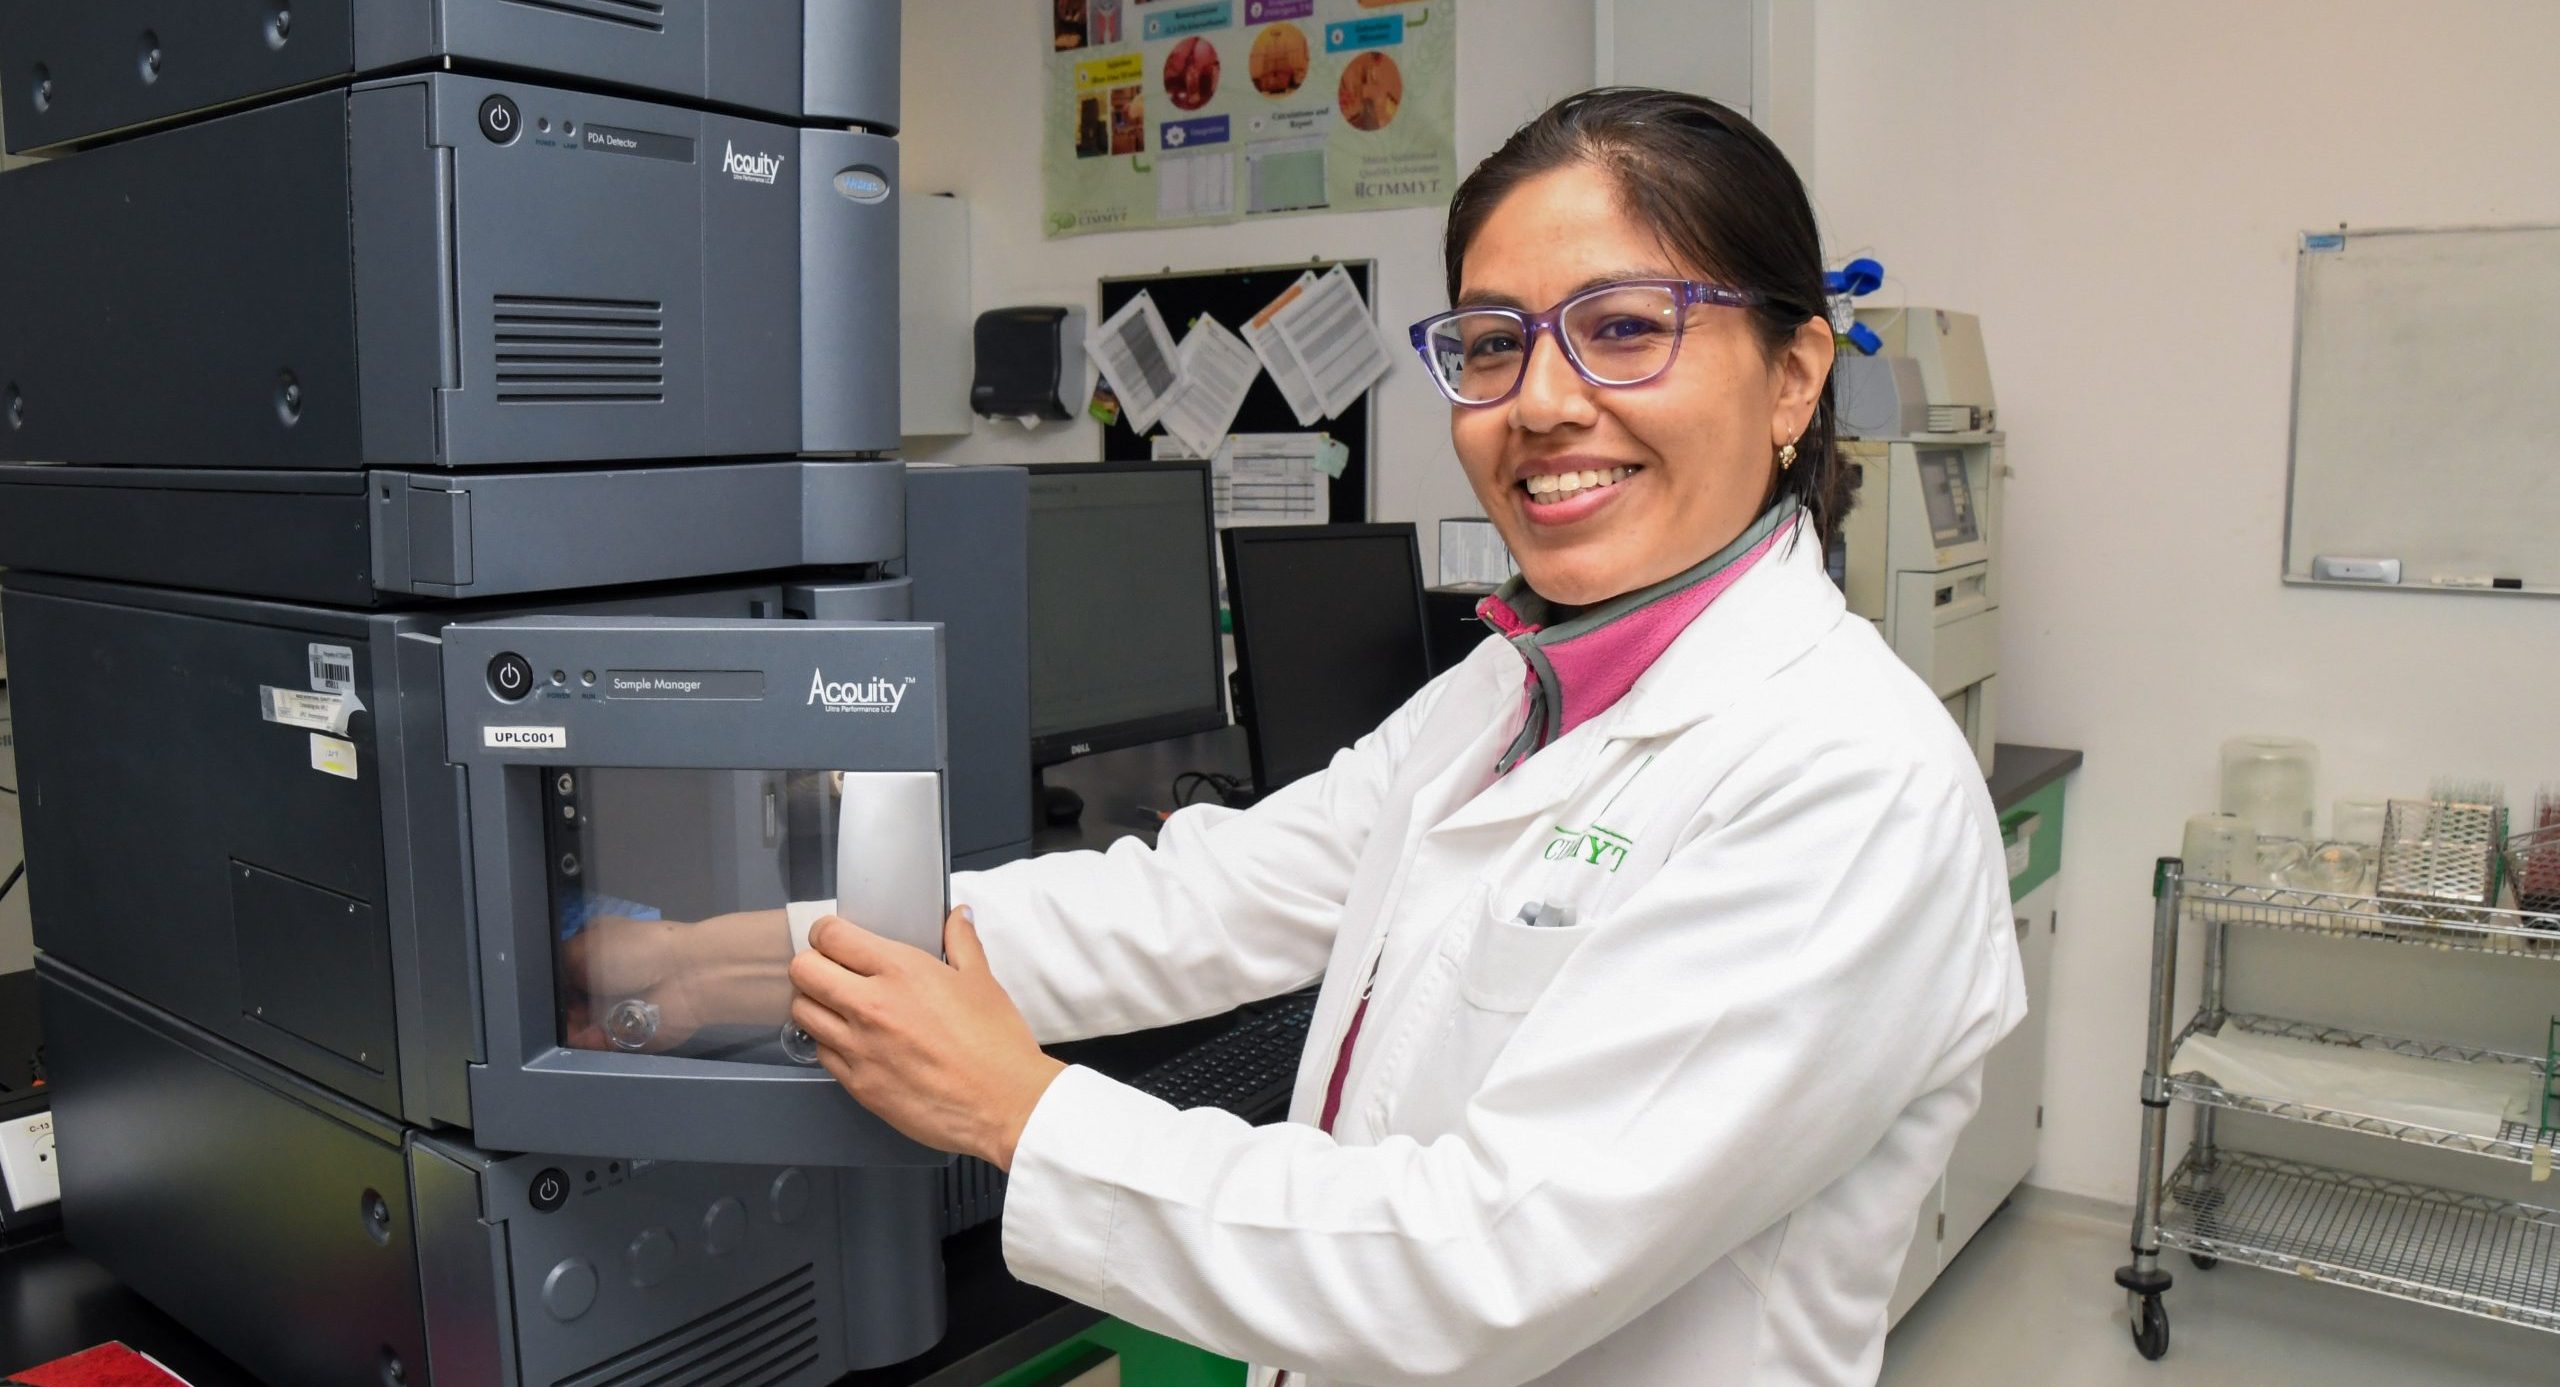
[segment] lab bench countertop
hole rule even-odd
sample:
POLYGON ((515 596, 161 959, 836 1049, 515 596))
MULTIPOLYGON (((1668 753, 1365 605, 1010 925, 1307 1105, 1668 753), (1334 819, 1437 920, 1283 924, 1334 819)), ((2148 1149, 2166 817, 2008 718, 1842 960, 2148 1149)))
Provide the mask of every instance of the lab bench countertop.
MULTIPOLYGON (((117 1338, 156 1356, 197 1387, 262 1387, 55 1235, 0 1252, 0 1358, 0 1371, 25 1366, 117 1338)), ((903 1364, 848 1374, 837 1387, 978 1387, 1099 1323, 1100 1313, 1013 1279, 1004 1265, 1000 1226, 992 1224, 958 1235, 944 1245, 950 1319, 945 1337, 934 1349, 903 1364)), ((1086 795, 1085 819, 1072 827, 1042 828, 1037 845, 1044 851, 1104 846, 1114 838, 1153 827, 1151 809, 1169 806, 1171 780, 1184 770, 1216 770, 1242 775, 1242 736, 1233 728, 1100 757, 1050 776, 1086 795)), ((1995 806, 2004 812, 2076 769, 2083 759, 2079 751, 2001 744, 1989 782, 1995 806)), ((1103 1042, 1127 1052, 1093 1055, 1096 1068, 1136 1070, 1154 1056, 1202 1038, 1187 1030, 1103 1042)))
POLYGON ((1987 781, 1996 811, 2004 813, 2079 767, 2084 755, 2078 750, 2039 747, 2002 743, 1996 746, 1994 767, 1987 781))

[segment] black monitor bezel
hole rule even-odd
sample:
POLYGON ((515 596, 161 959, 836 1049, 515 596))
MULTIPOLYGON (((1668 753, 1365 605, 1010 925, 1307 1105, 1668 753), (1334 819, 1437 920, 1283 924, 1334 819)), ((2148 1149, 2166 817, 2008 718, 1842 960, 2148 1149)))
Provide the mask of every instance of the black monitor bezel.
MULTIPOLYGON (((1079 757, 1224 729, 1230 722, 1225 696, 1224 657, 1219 615, 1217 561, 1219 553, 1214 513, 1214 480, 1207 460, 1131 460, 1121 461, 1027 463, 1034 487, 1042 475, 1186 472, 1199 476, 1204 531, 1209 553, 1207 641, 1213 654, 1213 701, 1208 705, 1150 717, 1047 734, 1034 733, 1030 740, 1031 762, 1035 770, 1061 765, 1079 757)), ((1030 638, 1036 643, 1040 634, 1034 628, 1030 638)), ((1035 570, 1030 581, 1041 581, 1035 570)))
POLYGON ((1245 730, 1251 774, 1258 793, 1267 794, 1281 788, 1270 780, 1259 720, 1268 699, 1255 674, 1249 647, 1249 622, 1243 585, 1236 580, 1238 545, 1248 548, 1302 541, 1402 537, 1406 542, 1415 583, 1413 599, 1416 630, 1421 637, 1418 688, 1434 679, 1429 656, 1429 631, 1416 525, 1410 522, 1374 522, 1314 525, 1238 527, 1221 532, 1221 558, 1228 578, 1227 595, 1237 662, 1236 678, 1246 692, 1237 721, 1245 730))

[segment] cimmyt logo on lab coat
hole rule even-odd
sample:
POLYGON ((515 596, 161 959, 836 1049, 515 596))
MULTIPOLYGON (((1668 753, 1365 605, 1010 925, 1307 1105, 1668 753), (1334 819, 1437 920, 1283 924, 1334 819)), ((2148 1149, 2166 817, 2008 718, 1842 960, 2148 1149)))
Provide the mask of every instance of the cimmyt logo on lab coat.
POLYGON ((1541 855, 1547 861, 1570 861, 1601 868, 1604 872, 1615 873, 1623 866, 1632 842, 1627 836, 1596 826, 1585 831, 1559 827, 1541 855))

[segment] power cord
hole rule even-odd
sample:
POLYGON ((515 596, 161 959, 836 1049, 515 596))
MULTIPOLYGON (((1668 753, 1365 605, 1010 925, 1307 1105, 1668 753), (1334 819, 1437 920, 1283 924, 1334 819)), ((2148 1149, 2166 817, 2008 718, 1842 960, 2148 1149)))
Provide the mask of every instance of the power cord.
POLYGON ((1220 772, 1194 770, 1177 775, 1171 786, 1173 803, 1176 810, 1198 801, 1196 797, 1206 794, 1215 796, 1218 802, 1229 807, 1242 808, 1252 803, 1256 796, 1255 788, 1243 778, 1220 772))

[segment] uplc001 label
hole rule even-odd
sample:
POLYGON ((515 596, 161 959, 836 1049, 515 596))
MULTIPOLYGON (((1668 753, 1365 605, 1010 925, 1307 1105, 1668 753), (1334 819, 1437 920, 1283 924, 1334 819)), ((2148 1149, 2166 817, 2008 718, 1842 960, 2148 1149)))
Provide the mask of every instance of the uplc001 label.
POLYGON ((484 726, 484 748, 512 750, 565 750, 567 746, 567 728, 558 726, 484 726))

